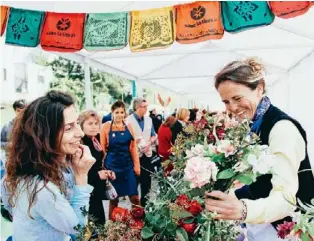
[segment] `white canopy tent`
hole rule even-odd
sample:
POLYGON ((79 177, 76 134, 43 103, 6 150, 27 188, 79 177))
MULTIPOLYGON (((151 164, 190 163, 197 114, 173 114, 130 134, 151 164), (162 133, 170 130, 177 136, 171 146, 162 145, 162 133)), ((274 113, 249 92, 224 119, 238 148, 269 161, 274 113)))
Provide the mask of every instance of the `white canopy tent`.
MULTIPOLYGON (((151 83, 178 94, 182 99, 181 104, 187 104, 189 99, 200 105, 209 106, 211 110, 224 108, 213 86, 213 76, 228 62, 250 56, 256 56, 262 59, 266 66, 267 72, 265 76, 268 88, 268 94, 276 105, 297 118, 305 127, 308 133, 310 145, 309 149, 314 161, 314 129, 310 123, 314 116, 313 112, 309 111, 311 100, 314 63, 314 6, 306 14, 292 19, 283 19, 277 18, 270 26, 257 28, 234 34, 225 33, 224 37, 220 40, 207 41, 196 44, 183 44, 175 43, 168 48, 138 53, 132 53, 128 47, 121 50, 104 52, 88 52, 84 50, 76 53, 58 54, 86 65, 85 78, 87 105, 91 104, 89 81, 89 66, 134 80, 139 84, 144 83, 151 83)), ((37 10, 60 12, 82 12, 89 13, 139 10, 168 6, 191 1, 148 1, 144 2, 134 1, 101 2, 73 1, 51 1, 47 2, 39 1, 2 1, 7 5, 14 7, 37 10)))

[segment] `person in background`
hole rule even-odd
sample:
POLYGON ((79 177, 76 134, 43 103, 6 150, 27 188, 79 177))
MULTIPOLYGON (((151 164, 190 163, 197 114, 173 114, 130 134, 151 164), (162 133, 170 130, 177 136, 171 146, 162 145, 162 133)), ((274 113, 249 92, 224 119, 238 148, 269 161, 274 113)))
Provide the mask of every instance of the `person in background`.
POLYGON ((162 123, 162 117, 159 113, 158 115, 155 108, 153 108, 153 109, 149 111, 149 116, 152 120, 155 132, 159 133, 158 132, 159 128, 162 123))
POLYGON ((96 112, 92 110, 86 110, 80 114, 79 119, 80 125, 85 135, 82 139, 82 143, 87 146, 88 146, 91 152, 92 156, 96 159, 95 163, 89 171, 88 176, 88 183, 94 187, 90 200, 89 213, 95 219, 95 223, 100 225, 105 223, 105 211, 103 205, 103 201, 105 198, 105 194, 106 180, 108 179, 115 180, 115 173, 104 169, 103 161, 104 157, 103 149, 100 143, 100 118, 96 112))
POLYGON ((13 241, 20 241, 30 240, 35 241, 53 241, 70 240, 70 235, 79 233, 74 229, 79 225, 85 226, 87 219, 82 212, 82 208, 88 209, 90 196, 93 189, 87 182, 88 178, 88 172, 95 162, 88 147, 80 144, 83 133, 78 122, 78 115, 74 106, 74 100, 70 95, 57 91, 50 91, 46 95, 35 100, 27 106, 15 123, 12 134, 12 145, 9 146, 5 180, 2 184, 2 199, 5 206, 13 216, 13 241))
POLYGON ((158 154, 162 157, 162 161, 168 160, 170 155, 171 155, 172 139, 172 135, 171 128, 176 121, 176 118, 172 116, 169 116, 162 124, 159 129, 158 134, 158 154))
POLYGON ((226 65, 215 77, 215 86, 228 112, 240 120, 247 119, 251 120, 251 132, 260 136, 262 145, 268 145, 273 158, 272 174, 260 175, 252 185, 245 186, 235 191, 236 196, 216 191, 207 194, 206 210, 217 213, 217 218, 227 220, 240 220, 246 224, 247 228, 248 240, 261 241, 279 241, 277 234, 277 226, 292 219, 288 217, 293 213, 295 205, 299 199, 302 203, 310 203, 314 196, 314 179, 308 155, 306 133, 300 123, 276 107, 272 105, 270 100, 265 94, 265 80, 263 74, 264 66, 256 58, 249 58, 243 61, 234 61, 226 65))
POLYGON ((152 121, 150 117, 146 116, 148 104, 145 98, 139 97, 133 100, 133 107, 134 113, 126 118, 126 122, 131 125, 135 133, 135 139, 137 143, 139 151, 141 170, 141 174, 139 178, 141 189, 141 204, 144 208, 147 200, 146 197, 149 192, 151 188, 151 174, 154 170, 154 165, 150 162, 152 162, 153 152, 153 146, 157 138, 152 121))
POLYGON ((13 104, 13 108, 15 112, 16 117, 10 121, 4 125, 1 131, 1 141, 0 139, 2 149, 5 150, 8 148, 9 138, 11 134, 12 130, 15 120, 23 110, 24 109, 26 105, 26 101, 23 99, 19 99, 21 100, 16 100, 13 104))
POLYGON ((112 119, 112 114, 110 113, 108 114, 103 116, 102 121, 102 123, 106 123, 107 121, 111 121, 112 119))
POLYGON ((109 170, 114 171, 116 175, 116 179, 112 181, 112 184, 116 190, 118 198, 114 200, 110 200, 109 209, 109 218, 111 219, 114 208, 118 206, 119 201, 119 197, 129 196, 132 205, 140 205, 139 200, 137 186, 138 186, 136 178, 141 173, 136 141, 134 139, 134 132, 132 126, 125 123, 126 110, 124 102, 120 101, 116 101, 111 108, 113 120, 102 125, 100 136, 101 144, 106 156, 104 163, 105 167, 109 170))
POLYGON ((192 109, 189 109, 190 113, 189 122, 193 122, 196 121, 197 117, 197 115, 198 109, 194 109, 196 108, 192 109))
POLYGON ((177 112, 176 116, 177 120, 172 126, 171 128, 172 136, 172 144, 175 144, 175 142, 177 138, 178 134, 182 133, 185 125, 187 124, 190 118, 190 112, 189 110, 184 108, 180 108, 177 112))

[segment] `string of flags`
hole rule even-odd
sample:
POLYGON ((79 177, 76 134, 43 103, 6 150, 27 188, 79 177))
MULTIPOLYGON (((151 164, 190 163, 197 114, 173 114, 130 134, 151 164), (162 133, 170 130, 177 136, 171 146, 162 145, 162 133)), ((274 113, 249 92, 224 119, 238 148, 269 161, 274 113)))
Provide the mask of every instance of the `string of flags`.
POLYGON ((104 51, 121 49, 129 45, 131 52, 138 52, 168 47, 175 41, 181 44, 188 44, 223 38, 225 32, 236 33, 258 27, 272 24, 276 17, 287 19, 296 17, 306 13, 314 5, 314 1, 205 1, 199 1, 175 6, 138 11, 111 13, 62 13, 38 11, 1 6, 0 26, 1 28, 0 35, 5 35, 5 43, 13 45, 28 47, 36 47, 40 45, 45 51, 72 52, 79 51, 84 48, 89 51, 104 51))

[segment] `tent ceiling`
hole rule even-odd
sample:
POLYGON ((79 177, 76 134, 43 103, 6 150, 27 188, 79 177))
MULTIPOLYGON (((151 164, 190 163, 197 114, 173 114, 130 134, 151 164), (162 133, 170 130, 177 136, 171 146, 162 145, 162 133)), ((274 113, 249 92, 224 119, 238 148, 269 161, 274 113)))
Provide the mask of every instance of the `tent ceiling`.
MULTIPOLYGON (((176 43, 165 49, 136 53, 132 53, 128 47, 121 50, 102 52, 89 52, 85 50, 72 54, 60 54, 63 56, 83 63, 87 60, 94 67, 132 79, 153 83, 175 92, 199 99, 206 99, 207 95, 214 92, 213 77, 226 63, 238 59, 242 59, 248 56, 258 56, 266 63, 268 87, 272 85, 298 63, 307 56, 314 51, 314 29, 311 25, 314 21, 314 6, 306 14, 292 19, 282 19, 276 18, 274 23, 270 26, 253 29, 236 34, 225 33, 223 39, 187 45, 176 43)), ((21 8, 61 12, 107 12, 139 10, 174 5, 178 3, 184 3, 190 1, 146 2, 86 2, 77 1, 73 2, 58 1, 50 2, 37 2, 25 1, 21 2, 11 1, 4 1, 7 5, 21 8)))

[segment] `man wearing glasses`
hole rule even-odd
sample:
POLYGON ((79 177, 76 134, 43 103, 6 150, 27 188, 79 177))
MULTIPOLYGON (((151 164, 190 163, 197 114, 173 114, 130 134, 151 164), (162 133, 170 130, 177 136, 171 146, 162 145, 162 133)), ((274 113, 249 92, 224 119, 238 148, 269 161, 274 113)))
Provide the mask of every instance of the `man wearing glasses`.
POLYGON ((152 144, 156 141, 157 137, 153 126, 152 119, 146 115, 148 107, 147 101, 143 97, 139 97, 134 99, 133 103, 133 107, 134 113, 127 117, 126 122, 131 125, 135 133, 135 139, 137 143, 139 151, 140 160, 141 168, 141 173, 139 179, 141 186, 141 205, 144 207, 146 204, 146 196, 149 192, 151 188, 151 174, 154 170, 152 163, 152 159, 153 153, 152 144))

